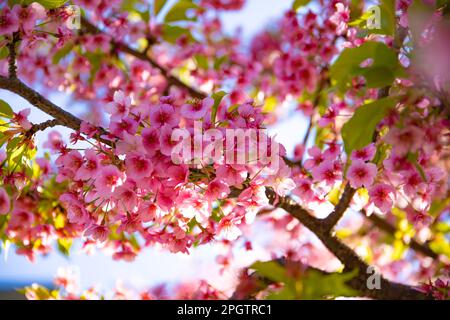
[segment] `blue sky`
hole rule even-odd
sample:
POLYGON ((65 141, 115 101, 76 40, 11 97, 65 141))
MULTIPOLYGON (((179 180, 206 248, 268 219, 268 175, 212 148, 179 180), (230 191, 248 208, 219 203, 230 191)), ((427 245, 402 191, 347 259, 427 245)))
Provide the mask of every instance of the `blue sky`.
MULTIPOLYGON (((173 254, 150 248, 144 250, 133 263, 112 261, 111 257, 99 252, 92 257, 82 253, 76 245, 71 256, 67 258, 55 252, 46 257, 38 257, 36 263, 31 264, 23 257, 14 254, 14 248, 10 248, 8 258, 3 249, 0 255, 0 290, 15 287, 32 282, 49 283, 55 274, 59 266, 78 266, 83 287, 101 282, 107 288, 111 288, 117 279, 122 279, 125 283, 135 287, 143 287, 164 282, 174 282, 203 274, 212 277, 220 276, 209 268, 214 259, 211 251, 217 252, 220 248, 208 246, 193 250, 191 255, 173 254)), ((243 35, 246 40, 253 34, 271 23, 291 6, 292 0, 247 0, 247 4, 241 12, 231 12, 223 14, 224 24, 227 31, 232 32, 241 26, 243 35)), ((308 123, 298 114, 294 116, 288 115, 270 131, 277 134, 277 140, 285 145, 288 151, 292 150, 295 142, 301 141, 308 123)), ((0 91, 0 98, 9 102, 15 111, 30 107, 26 101, 14 95, 4 91, 0 91)), ((73 112, 81 111, 83 107, 69 105, 69 100, 62 94, 55 94, 50 96, 50 100, 61 106, 66 106, 73 112)), ((51 118, 32 107, 30 120, 36 124, 51 118)), ((37 134, 38 145, 45 141, 48 131, 37 134)), ((65 128, 57 127, 65 138, 72 132, 65 128)), ((267 239, 259 235, 258 243, 262 246, 267 239)), ((243 255, 241 262, 251 259, 251 255, 243 255)))

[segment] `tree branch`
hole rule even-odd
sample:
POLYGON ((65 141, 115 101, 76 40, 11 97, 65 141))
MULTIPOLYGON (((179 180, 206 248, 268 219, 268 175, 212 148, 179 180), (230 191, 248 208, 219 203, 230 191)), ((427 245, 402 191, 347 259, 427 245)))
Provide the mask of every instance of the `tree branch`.
MULTIPOLYGON (((388 234, 394 236, 397 231, 396 227, 384 219, 379 216, 375 214, 371 214, 370 216, 367 216, 364 210, 360 212, 363 215, 377 227, 388 234)), ((409 247, 415 251, 435 259, 439 258, 439 255, 432 251, 430 247, 425 244, 419 243, 416 239, 412 238, 409 243, 409 247)))
POLYGON ((49 115, 53 117, 57 120, 58 124, 63 125, 70 128, 75 130, 79 130, 81 124, 81 120, 70 113, 57 106, 37 92, 16 78, 8 78, 0 75, 0 88, 10 91, 17 94, 27 100, 31 104, 38 108, 49 115))
MULTIPOLYGON (((111 41, 116 49, 133 56, 141 60, 148 62, 153 67, 159 70, 166 79, 168 81, 169 85, 173 85, 188 91, 191 96, 200 99, 207 97, 207 95, 190 86, 171 74, 170 71, 160 64, 154 59, 147 55, 147 52, 140 52, 128 46, 121 42, 111 41)), ((81 22, 85 29, 89 32, 94 34, 103 32, 84 17, 81 17, 81 22)))
POLYGON ((17 78, 16 54, 16 45, 17 43, 20 39, 20 35, 18 32, 14 32, 11 40, 7 45, 9 53, 8 60, 8 74, 9 78, 17 78))
POLYGON ((343 193, 338 203, 335 207, 333 212, 328 215, 324 220, 324 226, 325 230, 329 232, 339 221, 349 206, 354 194, 355 194, 356 190, 350 186, 351 185, 347 182, 343 193))
POLYGON ((51 119, 53 120, 48 120, 42 123, 32 125, 31 129, 26 132, 27 135, 30 136, 34 135, 36 132, 41 131, 42 131, 48 128, 53 127, 59 124, 57 119, 51 119))
POLYGON ((377 290, 368 288, 367 284, 368 278, 372 275, 367 273, 369 269, 369 265, 364 262, 354 251, 330 233, 324 226, 321 219, 316 218, 309 214, 310 213, 288 197, 280 197, 270 188, 266 188, 266 194, 271 204, 286 211, 297 219, 311 231, 321 240, 325 247, 339 259, 344 266, 346 271, 351 271, 358 268, 358 275, 351 281, 353 286, 364 296, 380 299, 428 299, 428 296, 410 286, 405 285, 389 281, 380 275, 381 279, 381 289, 377 290))

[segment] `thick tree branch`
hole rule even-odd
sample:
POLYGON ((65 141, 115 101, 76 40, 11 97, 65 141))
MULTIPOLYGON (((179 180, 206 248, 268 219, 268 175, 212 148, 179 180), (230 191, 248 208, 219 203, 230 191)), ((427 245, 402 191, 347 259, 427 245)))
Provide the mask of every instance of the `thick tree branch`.
MULTIPOLYGON (((141 60, 148 62, 153 67, 159 70, 166 79, 169 85, 173 85, 188 91, 191 96, 195 98, 202 99, 206 97, 207 95, 190 86, 171 74, 170 71, 156 61, 147 54, 148 49, 144 52, 140 52, 132 48, 121 42, 113 41, 112 42, 115 48, 123 52, 131 55, 141 60)), ((83 27, 90 33, 96 34, 101 32, 103 32, 85 18, 82 16, 81 20, 83 27)))
MULTIPOLYGON (((394 236, 397 231, 396 227, 384 219, 379 216, 375 214, 372 214, 368 217, 363 210, 361 213, 363 215, 377 227, 388 234, 394 236)), ((432 251, 429 246, 425 244, 419 243, 416 239, 412 238, 408 244, 411 249, 424 255, 436 259, 440 256, 433 251, 432 251)))
POLYGON ((350 271, 357 269, 359 273, 352 281, 352 286, 359 291, 361 295, 378 299, 426 299, 430 297, 412 287, 390 281, 381 276, 381 289, 377 290, 368 288, 367 283, 368 279, 371 275, 368 271, 369 267, 354 251, 329 232, 320 219, 311 216, 308 211, 303 208, 288 197, 280 197, 270 188, 266 188, 266 194, 271 204, 275 206, 283 209, 296 218, 319 238, 327 249, 337 257, 343 264, 346 271, 350 271))
POLYGON ((58 122, 58 124, 63 125, 70 128, 75 130, 79 130, 81 124, 81 120, 70 113, 57 106, 37 92, 16 78, 8 78, 0 75, 0 88, 4 89, 17 94, 25 99, 31 104, 51 116, 55 118, 58 122))

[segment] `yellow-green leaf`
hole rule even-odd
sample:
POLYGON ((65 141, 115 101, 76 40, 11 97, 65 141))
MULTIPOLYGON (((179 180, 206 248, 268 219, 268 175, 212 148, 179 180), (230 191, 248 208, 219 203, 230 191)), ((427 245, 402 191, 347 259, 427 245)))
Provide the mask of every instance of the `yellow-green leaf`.
POLYGON ((13 111, 9 104, 3 100, 1 98, 0 101, 0 117, 8 118, 8 119, 13 117, 13 111))
POLYGON ((341 132, 344 143, 345 151, 349 156, 353 150, 360 149, 368 145, 372 140, 377 125, 386 115, 389 109, 393 108, 396 102, 396 98, 388 97, 364 105, 358 108, 350 120, 344 124, 341 132))

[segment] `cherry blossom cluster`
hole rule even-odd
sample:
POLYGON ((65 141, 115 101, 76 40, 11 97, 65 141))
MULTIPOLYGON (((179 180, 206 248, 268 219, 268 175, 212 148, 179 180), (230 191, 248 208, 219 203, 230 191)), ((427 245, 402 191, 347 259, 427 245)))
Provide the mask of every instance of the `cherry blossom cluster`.
POLYGON ((117 300, 162 300, 166 299, 197 300, 216 300, 225 298, 224 294, 210 285, 205 281, 178 284, 172 287, 162 285, 158 285, 146 290, 137 291, 124 285, 122 282, 118 281, 114 289, 103 293, 98 287, 91 287, 85 290, 81 290, 80 287, 78 274, 72 268, 59 268, 54 280, 55 289, 51 290, 37 284, 33 284, 23 289, 25 296, 30 300, 98 300, 102 299, 117 300))
MULTIPOLYGON (((320 1, 320 10, 309 8, 287 11, 273 27, 256 35, 247 47, 238 35, 226 36, 216 10, 240 10, 246 1, 204 0, 192 4, 195 20, 191 15, 179 25, 144 16, 140 10, 124 10, 121 1, 78 1, 73 2, 86 10, 86 21, 78 31, 67 26, 71 13, 66 6, 48 11, 36 2, 26 6, 0 4, 0 52, 9 52, 12 42, 16 47, 17 78, 45 92, 62 91, 83 104, 88 112, 80 117, 84 120, 67 142, 56 130, 50 132, 44 146, 52 155, 34 159, 33 124, 28 120, 30 109, 17 111, 1 120, 0 141, 7 151, 0 151, 0 237, 16 245, 17 252, 33 260, 36 254, 48 254, 55 242, 62 251, 68 251, 73 240, 82 238, 84 250, 89 253, 100 246, 117 260, 132 261, 145 246, 161 246, 172 252, 188 253, 197 246, 218 241, 227 249, 217 256, 217 263, 225 273, 237 262, 235 247, 253 251, 251 236, 256 217, 274 230, 274 240, 266 249, 270 256, 284 255, 334 272, 341 265, 323 245, 311 241, 311 234, 293 217, 270 207, 266 192, 274 192, 278 198, 289 197, 313 215, 331 212, 346 189, 354 192, 347 211, 336 234, 352 244, 357 252, 381 268, 384 274, 393 279, 403 276, 415 284, 437 277, 441 260, 414 255, 418 262, 413 265, 403 249, 414 237, 431 246, 433 252, 445 255, 448 245, 442 231, 448 218, 448 87, 448 28, 440 11, 434 12, 418 38, 411 31, 399 46, 394 36, 363 33, 350 22, 351 1, 320 1), (367 88, 365 77, 354 77, 345 92, 339 92, 330 79, 330 67, 344 48, 357 48, 368 41, 380 41, 397 54, 405 74, 386 88, 367 88), (266 148, 253 155, 247 146, 224 143, 227 131, 263 130, 291 109, 309 118, 310 126, 304 140, 296 146, 292 158, 273 137, 264 134, 266 148), (395 102, 375 128, 371 142, 346 154, 342 128, 368 102, 382 99, 390 95, 395 102), (364 217, 353 218, 358 211, 382 217, 399 229, 394 235, 394 245, 384 244, 385 238, 381 232, 372 230, 364 217), (182 131, 194 137, 188 146, 195 156, 176 162, 178 141, 173 134, 182 131), (211 160, 210 153, 219 144, 227 146, 211 160), (15 150, 23 151, 27 159, 14 162, 18 154, 15 150), (245 154, 246 163, 236 163, 231 159, 245 154), (276 166, 267 165, 267 156, 277 158, 276 166), (403 47, 414 43, 414 56, 403 47)), ((101 296, 95 289, 79 294, 69 276, 62 275, 56 281, 66 292, 54 294, 36 286, 27 291, 28 298, 40 298, 40 293, 55 298, 97 298, 101 296)), ((196 292, 192 298, 221 298, 222 293, 203 282, 196 291, 191 286, 181 287, 176 297, 185 297, 187 292, 196 292)), ((413 28, 409 1, 397 1, 397 12, 401 28, 413 28)), ((422 287, 439 299, 448 294, 448 282, 443 278, 422 287)), ((0 75, 7 76, 11 67, 7 54, 0 56, 0 75)), ((165 292, 160 288, 140 297, 163 298, 165 292)), ((243 137, 249 144, 260 145, 261 137, 243 137)), ((117 289, 114 298, 130 298, 126 290, 117 289)))

